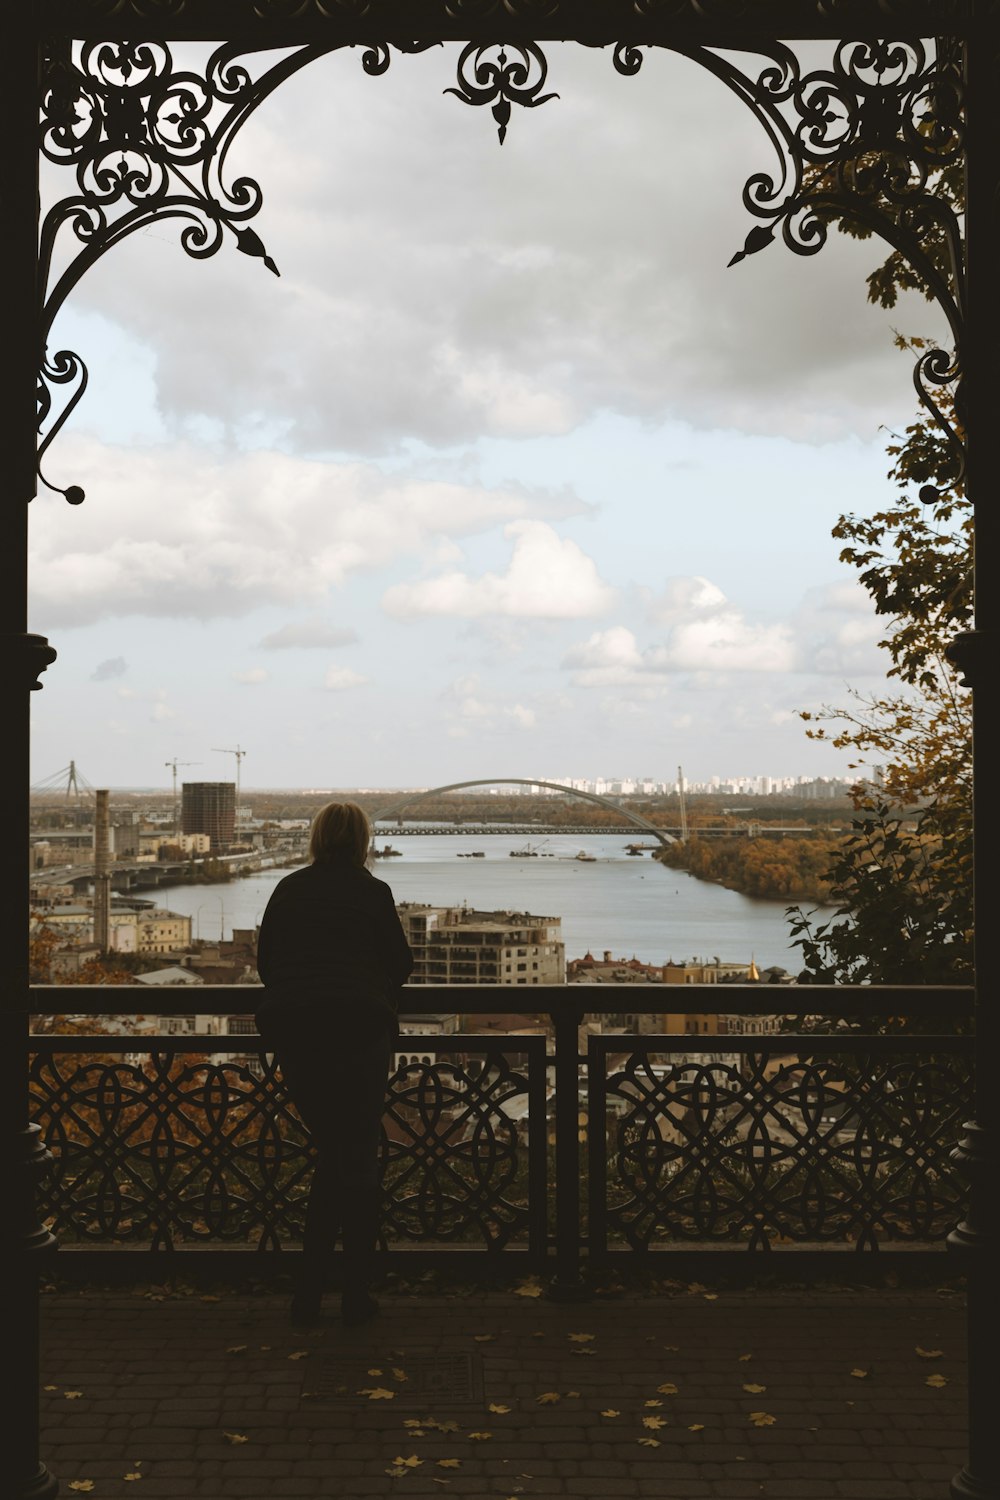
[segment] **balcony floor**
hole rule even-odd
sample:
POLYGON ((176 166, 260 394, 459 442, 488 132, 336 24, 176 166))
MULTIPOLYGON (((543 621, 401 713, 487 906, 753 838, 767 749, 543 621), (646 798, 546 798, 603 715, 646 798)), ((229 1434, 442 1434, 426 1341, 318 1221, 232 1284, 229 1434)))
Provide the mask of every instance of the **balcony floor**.
POLYGON ((381 1317, 361 1330, 343 1331, 332 1294, 320 1328, 303 1333, 287 1326, 285 1297, 270 1292, 211 1295, 154 1290, 51 1290, 42 1299, 43 1458, 62 1481, 62 1493, 93 1493, 95 1498, 304 1496, 356 1500, 366 1496, 565 1497, 743 1500, 942 1500, 965 1455, 964 1298, 948 1289, 705 1291, 678 1286, 657 1292, 628 1291, 569 1306, 507 1288, 456 1295, 383 1293, 381 1317), (944 1376, 945 1386, 927 1386, 928 1376, 944 1376), (774 1419, 755 1427, 750 1413, 774 1419), (927 1361, 916 1347, 943 1354, 927 1361))

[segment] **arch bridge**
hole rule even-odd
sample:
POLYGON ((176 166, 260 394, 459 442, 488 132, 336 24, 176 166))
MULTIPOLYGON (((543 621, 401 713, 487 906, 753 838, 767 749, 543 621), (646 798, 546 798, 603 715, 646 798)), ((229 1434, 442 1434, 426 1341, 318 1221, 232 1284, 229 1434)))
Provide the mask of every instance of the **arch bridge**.
POLYGON ((401 811, 431 797, 453 791, 478 787, 501 786, 530 786, 554 791, 570 797, 587 800, 607 808, 654 836, 664 846, 674 843, 676 839, 639 814, 625 808, 611 798, 539 779, 525 778, 486 778, 447 784, 410 794, 373 815, 372 822, 384 821, 397 816, 401 811))

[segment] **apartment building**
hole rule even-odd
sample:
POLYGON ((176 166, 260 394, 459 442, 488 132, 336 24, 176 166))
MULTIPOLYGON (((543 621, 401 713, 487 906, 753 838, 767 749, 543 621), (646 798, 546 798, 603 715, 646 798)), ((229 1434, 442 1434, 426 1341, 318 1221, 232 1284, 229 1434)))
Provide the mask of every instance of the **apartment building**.
POLYGON ((397 909, 415 960, 410 984, 492 984, 525 985, 560 984, 565 983, 565 950, 561 935, 561 919, 507 911, 480 911, 464 907, 437 907, 415 903, 401 903, 397 909))

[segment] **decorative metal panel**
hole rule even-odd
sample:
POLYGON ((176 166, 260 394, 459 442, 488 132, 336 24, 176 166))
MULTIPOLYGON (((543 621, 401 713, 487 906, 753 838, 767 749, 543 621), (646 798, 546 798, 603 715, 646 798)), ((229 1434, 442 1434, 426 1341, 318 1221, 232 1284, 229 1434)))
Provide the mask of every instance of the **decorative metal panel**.
MULTIPOLYGON (((250 1243, 269 1250, 300 1239, 314 1153, 274 1068, 220 1060, 193 1053, 199 1039, 87 1038, 88 1053, 54 1036, 37 1040, 30 1073, 31 1108, 54 1160, 39 1195, 39 1211, 66 1244, 142 1244, 154 1249, 217 1243, 250 1243), (137 1045, 155 1049, 136 1058, 137 1045)), ((447 1242, 495 1251, 513 1243, 535 1247, 544 1231, 544 1040, 518 1037, 515 1051, 529 1055, 535 1078, 511 1066, 503 1039, 410 1036, 406 1050, 438 1055, 431 1064, 409 1063, 388 1081, 383 1137, 384 1191, 381 1241, 447 1242), (524 1115, 520 1129, 509 1111, 524 1115)))
POLYGON ((970 1042, 956 1038, 920 1039, 922 1052, 901 1054, 897 1038, 864 1038, 864 1049, 845 1052, 831 1039, 776 1038, 767 1049, 747 1050, 760 1039, 713 1037, 715 1056, 706 1055, 707 1043, 662 1036, 639 1041, 626 1061, 605 1077, 609 1039, 593 1039, 590 1052, 590 1193, 592 1248, 599 1251, 616 1239, 635 1249, 719 1242, 743 1243, 752 1251, 786 1243, 853 1244, 863 1251, 890 1242, 940 1242, 961 1213, 965 1192, 950 1153, 971 1110, 970 1042))

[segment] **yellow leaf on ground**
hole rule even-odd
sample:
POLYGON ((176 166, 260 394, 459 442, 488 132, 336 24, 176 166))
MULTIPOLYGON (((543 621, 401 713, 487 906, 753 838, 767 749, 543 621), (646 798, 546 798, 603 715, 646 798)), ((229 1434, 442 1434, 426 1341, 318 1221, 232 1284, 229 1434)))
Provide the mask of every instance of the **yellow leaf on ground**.
POLYGON ((393 1461, 396 1465, 401 1465, 409 1469, 413 1469, 422 1465, 423 1461, 415 1453, 407 1457, 396 1456, 393 1461))
POLYGON ((244 1344, 227 1347, 225 1351, 228 1354, 236 1354, 244 1352, 247 1350, 248 1346, 244 1344))
POLYGON ((567 1336, 570 1342, 577 1343, 587 1343, 595 1340, 596 1335, 589 1333, 572 1333, 567 1336))
POLYGON ((655 1408, 662 1407, 663 1403, 657 1399, 649 1399, 644 1402, 644 1406, 648 1408, 655 1408))
POLYGON ((397 1478, 402 1477, 406 1477, 410 1471, 401 1465, 395 1465, 385 1469, 384 1472, 391 1477, 397 1478))
POLYGON ((58 1390, 58 1386, 53 1384, 48 1384, 42 1387, 44 1390, 49 1392, 58 1390))
POLYGON ((445 1458, 437 1460, 437 1466, 442 1468, 457 1469, 461 1464, 461 1460, 457 1458, 445 1458))
POLYGON ((524 1282, 515 1287, 515 1295, 523 1297, 537 1298, 541 1296, 543 1292, 543 1288, 540 1283, 532 1282, 524 1282))
POLYGON ((742 1387, 745 1392, 753 1394, 759 1394, 764 1393, 767 1389, 765 1385, 753 1383, 744 1383, 742 1387))
POLYGON ((571 1390, 564 1393, 567 1399, 579 1398, 581 1393, 575 1390, 571 1390))
POLYGON ((403 1425, 409 1428, 423 1428, 431 1423, 428 1421, 426 1422, 419 1419, 412 1418, 410 1419, 404 1419, 403 1425))
POLYGON ((654 1431, 662 1428, 667 1425, 666 1419, 658 1416, 645 1416, 641 1418, 642 1425, 646 1428, 654 1431))
POLYGON ((705 1286, 696 1282, 691 1282, 687 1288, 688 1292, 694 1294, 703 1293, 707 1290, 705 1286))
POLYGON ((612 1418, 617 1417, 621 1414, 619 1410, 615 1409, 608 1409, 601 1411, 600 1416, 608 1418, 612 1418))
POLYGON ((677 1395, 679 1389, 676 1384, 669 1382, 665 1382, 656 1388, 660 1394, 671 1395, 677 1395))
POLYGON ((441 1421, 429 1417, 425 1425, 432 1427, 441 1432, 446 1434, 458 1431, 458 1422, 452 1419, 448 1419, 441 1421))
POLYGON ((222 1436, 232 1445, 246 1444, 249 1440, 247 1436, 239 1433, 224 1432, 222 1436))
POLYGON ((488 1409, 491 1413, 500 1414, 505 1414, 509 1413, 511 1409, 508 1405, 497 1403, 489 1403, 488 1409))
POLYGON ((136 1481, 142 1479, 142 1474, 138 1471, 133 1471, 123 1474, 123 1480, 128 1481, 136 1481))
POLYGON ((544 1392, 536 1397, 536 1404, 551 1404, 559 1401, 561 1398, 559 1392, 544 1392))
POLYGON ((67 1485, 69 1490, 77 1492, 88 1492, 94 1490, 95 1484, 93 1480, 87 1479, 72 1481, 67 1485))
POLYGON ((648 1437, 641 1437, 636 1441, 641 1445, 653 1448, 661 1446, 660 1440, 648 1437))
POLYGON ((688 1431, 696 1432, 704 1430, 704 1424, 694 1423, 696 1424, 689 1424, 688 1431))
POLYGON ((490 1333, 474 1335, 474 1341, 483 1342, 494 1341, 497 1335, 490 1333))
POLYGON ((356 1393, 366 1395, 371 1400, 389 1400, 395 1398, 396 1392, 385 1388, 378 1387, 376 1388, 362 1388, 356 1393))
POLYGON ((940 1388, 948 1384, 948 1379, 942 1375, 938 1374, 933 1374, 926 1378, 925 1384, 931 1387, 940 1388))
POLYGON ((856 1367, 851 1370, 850 1373, 852 1377, 860 1379, 867 1379, 871 1373, 870 1368, 856 1367))
POLYGON ((919 1346, 916 1346, 915 1351, 920 1358, 927 1360, 935 1360, 943 1357, 943 1351, 939 1349, 930 1350, 926 1350, 919 1346))
POLYGON ((63 1393, 65 1399, 74 1400, 82 1397, 84 1393, 79 1390, 65 1390, 63 1393))
POLYGON ((408 1381, 408 1376, 405 1371, 397 1367, 393 1367, 391 1371, 392 1377, 399 1382, 404 1382, 408 1381))
POLYGON ((217 1303, 222 1300, 220 1295, 212 1294, 205 1294, 199 1299, 206 1303, 217 1303))
POLYGON ((745 1362, 750 1361, 753 1357, 751 1353, 746 1353, 739 1356, 738 1357, 739 1362, 745 1362))
POLYGON ((710 1293, 705 1293, 703 1296, 703 1300, 713 1301, 714 1300, 718 1300, 718 1294, 710 1293))
POLYGON ((763 1427, 772 1425, 776 1422, 776 1418, 770 1414, 762 1411, 749 1413, 749 1421, 756 1427, 763 1427))
POLYGON ((470 1440, 475 1441, 483 1441, 490 1440, 493 1435, 491 1431, 470 1431, 467 1435, 470 1440))
POLYGON ((294 1361, 309 1357, 309 1350, 299 1350, 291 1353, 287 1356, 288 1359, 294 1361))
POLYGON ((369 1376, 378 1377, 383 1374, 383 1370, 380 1368, 369 1368, 366 1372, 369 1376))

